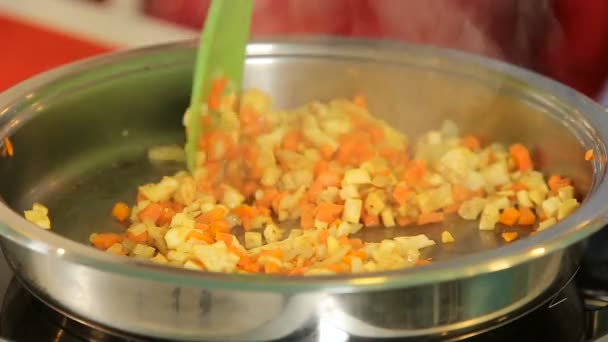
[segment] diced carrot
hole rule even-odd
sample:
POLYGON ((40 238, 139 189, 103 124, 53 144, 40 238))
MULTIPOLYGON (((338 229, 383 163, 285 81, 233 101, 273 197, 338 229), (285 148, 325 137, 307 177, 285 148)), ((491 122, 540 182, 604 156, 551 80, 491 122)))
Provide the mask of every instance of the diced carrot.
POLYGON ((327 240, 329 236, 329 232, 325 229, 321 229, 318 234, 319 242, 323 244, 327 243, 327 240))
POLYGON ((279 248, 275 248, 277 249, 267 249, 263 250, 260 252, 260 256, 264 256, 271 257, 281 260, 283 259, 283 251, 279 248))
POLYGON ((280 204, 283 199, 284 198, 288 195, 287 194, 286 192, 280 192, 273 198, 272 203, 272 207, 275 213, 278 213, 280 210, 280 204))
POLYGON ((317 175, 319 176, 315 179, 315 183, 314 186, 318 186, 324 189, 328 187, 334 186, 335 187, 340 185, 341 180, 341 176, 338 174, 334 172, 327 170, 317 175))
POLYGON ((327 269, 333 272, 337 273, 341 273, 345 272, 345 267, 342 265, 344 264, 330 264, 326 266, 327 269))
POLYGON ((255 208, 248 205, 241 205, 233 209, 233 213, 240 217, 240 218, 247 217, 253 217, 257 214, 255 208))
POLYGON ((419 266, 428 265, 432 263, 432 261, 428 259, 418 259, 415 264, 415 266, 419 266))
POLYGON ((105 250, 117 243, 119 243, 123 240, 123 236, 113 233, 99 233, 101 234, 96 234, 92 242, 95 247, 99 249, 105 250))
POLYGON ((256 205, 269 208, 271 207, 274 199, 279 193, 276 189, 272 188, 263 191, 264 194, 262 198, 256 201, 256 205))
POLYGON ((156 223, 156 222, 162 214, 163 208, 164 207, 160 204, 155 202, 152 202, 138 213, 138 216, 141 221, 150 221, 156 223))
POLYGON ((411 218, 406 216, 398 216, 396 220, 397 220, 397 224, 402 227, 408 226, 409 225, 414 222, 414 219, 411 218))
POLYGON ((340 243, 340 244, 344 246, 350 246, 350 239, 346 236, 342 236, 338 239, 340 243))
POLYGON ((242 268, 244 271, 252 273, 260 273, 261 271, 261 265, 257 263, 250 263, 252 264, 244 265, 242 268))
POLYGON ((289 271, 288 275, 302 275, 307 271, 307 267, 302 266, 300 267, 295 267, 289 271))
POLYGON ((130 213, 130 209, 126 203, 122 202, 117 202, 114 206, 112 212, 112 216, 116 218, 118 221, 123 222, 129 217, 130 213))
POLYGON ((334 149, 331 145, 327 144, 323 145, 318 149, 321 155, 321 156, 324 160, 328 161, 332 159, 334 153, 334 149))
POLYGON ((215 242, 215 241, 211 235, 198 229, 192 229, 188 234, 186 238, 187 239, 195 239, 201 241, 203 241, 209 244, 211 244, 215 242))
POLYGON ((352 251, 347 254, 343 259, 343 262, 349 265, 352 263, 352 258, 355 257, 359 258, 361 261, 365 261, 366 257, 367 257, 366 253, 362 250, 357 250, 359 251, 352 251))
POLYGON ((276 274, 281 272, 281 269, 279 265, 273 262, 269 262, 264 265, 264 270, 266 274, 276 274))
POLYGON ((518 238, 518 233, 516 232, 503 232, 501 235, 504 241, 509 242, 511 242, 518 238))
POLYGON ((363 212, 362 215, 362 220, 365 227, 372 227, 379 226, 380 224, 380 220, 378 215, 372 215, 365 212, 363 212))
POLYGON ((441 222, 445 219, 444 214, 441 212, 431 212, 433 213, 420 214, 417 219, 417 225, 422 225, 441 222))
POLYGON ((328 170, 328 162, 324 160, 320 160, 315 164, 314 168, 314 172, 315 178, 317 177, 324 172, 328 170))
POLYGON ((286 133, 283 138, 282 145, 283 149, 294 151, 297 150, 301 140, 301 135, 300 131, 296 130, 292 130, 292 131, 286 133))
POLYGON ((463 186, 459 185, 453 185, 452 188, 452 193, 454 201, 460 203, 470 199, 474 197, 474 193, 468 189, 463 186))
POLYGON ((211 110, 215 110, 219 109, 220 105, 221 97, 229 80, 225 77, 221 77, 213 81, 208 101, 208 105, 211 110))
POLYGON ((401 205, 406 205, 408 202, 409 197, 410 193, 408 186, 403 182, 399 182, 395 187, 394 191, 393 192, 393 198, 401 205))
POLYGON ((563 178, 559 175, 555 174, 550 176, 547 183, 549 187, 554 194, 558 193, 559 189, 565 186, 571 185, 572 181, 568 178, 563 178))
POLYGON ((201 136, 199 140, 199 148, 205 151, 207 160, 213 162, 219 161, 227 158, 231 158, 235 156, 236 149, 232 137, 225 133, 215 130, 213 130, 201 136))
POLYGON ((594 154, 594 150, 592 149, 590 149, 585 152, 584 160, 585 159, 587 161, 593 161, 595 158, 594 154))
POLYGON ((139 243, 143 243, 147 241, 149 236, 148 232, 147 231, 143 231, 142 233, 136 235, 129 231, 127 233, 127 238, 131 240, 139 243))
POLYGON ((461 203, 459 202, 454 202, 454 203, 450 205, 443 208, 443 213, 448 214, 454 213, 458 211, 461 205, 461 203))
POLYGON ((533 169, 533 163, 528 149, 522 144, 512 144, 509 149, 510 154, 514 160, 516 165, 520 171, 528 171, 533 169))
POLYGON ((353 103, 358 107, 363 109, 367 109, 367 102, 364 96, 360 94, 357 94, 353 99, 353 103))
POLYGON ((156 221, 156 225, 163 226, 169 224, 176 213, 176 211, 175 211, 170 203, 162 203, 163 209, 162 207, 161 213, 159 217, 156 221))
POLYGON ((518 220, 520 216, 520 211, 515 208, 511 207, 510 207, 503 210, 500 216, 499 221, 501 223, 508 226, 513 226, 518 220))
POLYGON ((518 224, 522 226, 529 226, 534 224, 536 220, 536 216, 530 208, 522 207, 518 210, 520 211, 519 221, 518 219, 518 224))
POLYGON ((358 238, 354 238, 350 239, 351 248, 355 249, 358 249, 363 247, 363 245, 364 245, 362 240, 358 238))
POLYGON ((218 241, 223 241, 226 245, 227 246, 231 246, 233 242, 234 235, 232 234, 226 233, 221 231, 217 231, 215 234, 215 240, 218 241))
POLYGON ((384 128, 380 126, 376 125, 371 125, 367 130, 370 136, 371 140, 372 143, 377 144, 381 143, 385 139, 385 135, 384 128))
POLYGON ((315 214, 314 211, 315 207, 314 205, 309 203, 305 203, 305 204, 300 205, 299 210, 300 208, 300 224, 303 229, 313 229, 314 227, 315 214))
POLYGON ((327 223, 331 223, 341 215, 343 209, 343 205, 340 205, 328 202, 323 202, 318 205, 316 212, 316 217, 315 215, 316 220, 322 221, 327 223))
POLYGON ((220 207, 214 207, 214 208, 207 212, 200 215, 196 218, 196 222, 200 223, 209 224, 216 221, 222 220, 227 213, 226 210, 220 207))
POLYGON ((3 141, 1 153, 2 156, 7 157, 5 156, 12 157, 14 154, 14 147, 12 141, 10 140, 11 139, 7 137, 3 139, 3 141))
POLYGON ((209 230, 214 233, 220 232, 224 232, 225 233, 230 232, 231 228, 230 224, 225 220, 221 219, 223 220, 218 220, 213 222, 209 224, 209 230))
POLYGON ((464 137, 463 138, 461 142, 462 146, 467 148, 473 151, 480 149, 481 145, 479 138, 476 137, 472 135, 468 135, 464 137))
POLYGON ((417 160, 410 163, 410 164, 406 169, 402 177, 408 184, 419 185, 423 182, 426 172, 426 165, 424 161, 420 160, 417 160))

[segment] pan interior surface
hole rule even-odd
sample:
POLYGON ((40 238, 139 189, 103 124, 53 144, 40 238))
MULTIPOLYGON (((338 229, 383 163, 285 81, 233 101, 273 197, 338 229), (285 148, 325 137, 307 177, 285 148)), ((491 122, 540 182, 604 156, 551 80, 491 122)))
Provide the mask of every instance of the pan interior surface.
MULTIPOLYGON (((15 157, 0 162, 0 195, 17 213, 29 208, 34 201, 49 206, 53 232, 86 244, 90 233, 104 231, 120 231, 125 228, 110 217, 112 206, 116 201, 134 202, 138 185, 153 181, 184 168, 181 164, 154 164, 147 160, 147 148, 158 145, 183 143, 182 113, 187 106, 193 59, 179 56, 138 63, 131 59, 132 68, 118 72, 109 64, 89 72, 87 81, 43 98, 27 109, 29 117, 11 137, 15 146, 15 157)), ((593 176, 592 167, 581 157, 585 152, 584 142, 590 139, 569 126, 566 109, 547 100, 531 96, 525 86, 495 72, 456 65, 440 59, 436 61, 420 60, 412 56, 396 64, 360 58, 327 58, 302 54, 291 56, 253 56, 248 59, 244 87, 256 87, 268 92, 275 100, 275 109, 289 109, 313 100, 327 100, 337 97, 349 97, 360 92, 367 95, 371 112, 407 134, 413 142, 420 133, 439 128, 445 118, 457 122, 462 132, 478 135, 485 142, 513 143, 520 142, 530 146, 535 162, 545 174, 558 173, 572 178, 582 198, 591 190, 593 176)), ((501 229, 491 232, 479 232, 476 222, 464 221, 455 217, 440 225, 387 229, 364 229, 360 236, 367 241, 377 241, 387 237, 425 233, 439 243, 442 230, 449 230, 457 240, 454 244, 441 244, 425 249, 423 256, 443 260, 502 246, 501 229)), ((519 230, 522 235, 528 235, 530 230, 519 230)))

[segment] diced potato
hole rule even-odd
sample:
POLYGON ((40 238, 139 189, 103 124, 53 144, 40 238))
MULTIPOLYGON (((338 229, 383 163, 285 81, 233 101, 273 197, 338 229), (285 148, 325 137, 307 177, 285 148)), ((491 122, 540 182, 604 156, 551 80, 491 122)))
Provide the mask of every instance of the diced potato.
POLYGON ((455 240, 451 233, 448 231, 443 231, 441 237, 442 243, 453 243, 455 240))
POLYGON ((345 184, 340 190, 339 194, 341 199, 346 200, 350 198, 360 198, 360 195, 357 186, 353 184, 345 184))
POLYGON ((450 205, 453 204, 452 188, 449 183, 446 183, 441 186, 437 188, 431 189, 424 192, 420 193, 415 197, 418 207, 422 213, 429 213, 433 212, 450 205))
POLYGON ((223 187, 223 196, 222 203, 231 209, 235 208, 239 206, 243 203, 245 199, 244 197, 239 191, 232 187, 224 184, 223 187))
POLYGON ((262 234, 258 232, 245 232, 244 237, 245 246, 248 250, 249 249, 261 246, 262 244, 262 234))
POLYGON ((371 179, 369 173, 365 169, 359 168, 353 168, 355 169, 350 169, 346 171, 343 180, 345 184, 352 184, 356 185, 363 184, 367 184, 371 183, 371 179))
POLYGON ((187 260, 184 264, 183 267, 187 269, 196 270, 203 270, 203 267, 198 263, 191 260, 187 260))
POLYGON ((541 205, 545 199, 546 197, 546 192, 537 189, 533 189, 528 192, 530 200, 536 205, 541 205))
POLYGON ((557 215, 557 219, 562 220, 576 210, 580 205, 580 204, 577 200, 573 198, 569 198, 569 199, 564 200, 558 209, 557 215))
POLYGON ((336 252, 340 247, 340 244, 338 240, 334 237, 330 235, 327 240, 327 250, 328 254, 332 254, 336 252))
POLYGON ((142 258, 145 259, 149 259, 153 257, 156 251, 155 248, 142 244, 136 244, 131 253, 134 257, 142 258))
POLYGON ((51 229, 51 224, 50 219, 48 216, 48 209, 44 205, 37 203, 33 203, 32 210, 28 210, 24 211, 24 215, 25 219, 34 224, 35 224, 44 229, 51 229))
POLYGON ((264 230, 263 234, 265 239, 268 243, 272 243, 278 241, 282 238, 283 231, 277 226, 273 224, 268 224, 264 230))
POLYGON ((363 204, 361 199, 350 198, 345 201, 342 219, 349 223, 357 223, 360 221, 362 205, 363 204))
POLYGON ((162 254, 161 253, 157 253, 155 256, 150 259, 150 261, 151 261, 158 264, 166 264, 168 263, 168 259, 162 254))
POLYGON ((172 228, 168 230, 164 237, 166 245, 169 249, 175 249, 181 244, 185 242, 188 235, 193 229, 181 226, 177 226, 179 227, 172 228))
POLYGON ((384 226, 390 228, 390 227, 394 227, 396 225, 394 217, 391 208, 385 208, 381 213, 381 219, 384 226))
POLYGON ((274 166, 270 166, 265 169, 264 170, 260 183, 265 186, 269 186, 269 187, 273 186, 277 183, 281 176, 281 171, 278 167, 274 166))
POLYGON ((518 207, 519 206, 520 207, 530 208, 534 206, 533 202, 530 198, 528 191, 524 190, 519 190, 516 194, 518 207))
POLYGON ((542 231, 557 223, 557 220, 553 217, 551 217, 539 223, 539 228, 538 226, 537 231, 542 231))
POLYGON ((559 188, 558 193, 558 197, 563 201, 565 201, 574 198, 574 187, 573 187, 569 185, 567 186, 566 186, 559 188))
POLYGON ((263 113, 267 112, 271 109, 272 103, 272 99, 265 93, 259 90, 255 89, 251 89, 244 92, 241 98, 241 108, 244 110, 252 110, 258 113, 263 113))
POLYGON ((504 197, 500 197, 496 196, 498 197, 492 197, 488 199, 488 204, 493 206, 500 210, 507 208, 511 206, 511 204, 508 198, 504 197))
POLYGON ((179 186, 177 180, 172 177, 163 177, 159 183, 155 184, 149 184, 139 187, 139 192, 151 201, 156 202, 169 200, 174 194, 177 190, 179 186))
POLYGON ((120 243, 115 243, 106 250, 108 252, 115 254, 121 255, 125 254, 123 245, 120 243))
POLYGON ((182 264, 189 258, 189 255, 185 253, 179 252, 175 250, 169 250, 166 256, 169 261, 173 261, 182 264))
POLYGON ((483 210, 487 203, 486 199, 479 197, 475 197, 462 203, 458 210, 458 214, 464 219, 469 220, 476 220, 483 210))
POLYGON ((193 247, 194 254, 200 262, 202 262, 207 270, 213 272, 230 272, 234 271, 239 260, 239 256, 230 252, 227 248, 223 241, 214 243, 213 245, 197 245, 193 247))
POLYGON ((508 183, 510 179, 506 163, 497 162, 488 166, 488 167, 482 170, 482 174, 486 183, 491 186, 499 186, 508 183))
POLYGON ((551 217, 556 216, 559 208, 560 208, 561 204, 559 197, 553 196, 542 202, 542 207, 543 211, 547 217, 551 217))
POLYGON ((367 213, 371 215, 379 215, 384 208, 386 204, 385 203, 384 192, 378 191, 374 191, 369 193, 364 202, 364 206, 367 213))
POLYGON ((498 222, 500 217, 500 213, 499 209, 494 206, 490 205, 486 205, 483 210, 480 221, 479 226, 479 230, 494 230, 497 222, 498 222))

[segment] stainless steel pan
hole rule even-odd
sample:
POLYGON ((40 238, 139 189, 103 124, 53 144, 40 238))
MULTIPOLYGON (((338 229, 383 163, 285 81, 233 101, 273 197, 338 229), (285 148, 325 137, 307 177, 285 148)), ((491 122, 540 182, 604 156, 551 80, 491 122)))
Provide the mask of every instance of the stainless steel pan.
MULTIPOLYGON (((110 218, 111 205, 118 200, 132 201, 137 185, 176 170, 182 165, 151 165, 146 159, 146 149, 155 144, 182 142, 181 116, 187 104, 194 54, 193 45, 185 43, 117 53, 62 67, 26 82, 0 95, 0 137, 11 136, 15 146, 15 157, 0 160, 0 194, 6 203, 0 206, 0 229, 3 251, 21 281, 42 300, 76 318, 129 333, 178 340, 262 341, 282 338, 313 325, 364 337, 452 336, 505 323, 545 302, 574 274, 584 245, 580 241, 603 226, 608 209, 608 185, 605 178, 608 135, 608 117, 598 105, 568 88, 537 75, 506 64, 451 51, 382 42, 323 39, 293 39, 249 44, 245 84, 271 92, 279 107, 295 106, 309 100, 351 95, 358 90, 367 94, 373 112, 412 136, 436 127, 447 117, 457 122, 464 130, 493 141, 526 143, 532 147, 535 161, 545 171, 571 175, 585 200, 580 210, 549 230, 504 246, 498 232, 479 232, 475 225, 454 220, 447 223, 458 242, 452 246, 439 245, 425 252, 437 261, 431 265, 400 271, 351 276, 314 277, 248 276, 203 273, 158 266, 97 251, 85 243, 90 232, 123 229, 110 218), (37 200, 49 206, 53 228, 50 233, 25 222, 20 213, 37 200), (585 149, 594 148, 597 159, 592 163, 582 160, 585 149)), ((438 240, 442 226, 363 233, 366 240, 378 239, 380 234, 413 234, 423 231, 438 240)))

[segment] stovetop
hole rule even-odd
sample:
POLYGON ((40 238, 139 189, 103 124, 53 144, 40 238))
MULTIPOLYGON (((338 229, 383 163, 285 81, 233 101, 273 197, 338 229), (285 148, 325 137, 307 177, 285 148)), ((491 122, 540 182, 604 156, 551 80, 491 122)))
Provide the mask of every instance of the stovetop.
MULTIPOLYGON (((62 315, 45 305, 34 297, 14 278, 4 259, 0 257, 0 316, 0 342, 3 338, 9 341, 22 342, 34 341, 39 342, 51 341, 56 342, 107 341, 144 341, 145 339, 108 331, 103 331, 75 321, 62 315)), ((590 319, 601 319, 589 314, 574 280, 548 303, 531 313, 512 322, 485 332, 474 332, 466 336, 456 337, 470 342, 483 342, 487 341, 498 342, 516 341, 521 342, 535 341, 570 342, 584 342, 594 340, 588 337, 590 319)), ((307 331, 302 331, 296 336, 291 336, 284 341, 309 342, 351 342, 372 340, 346 336, 344 332, 336 330, 322 324, 315 324, 307 331)), ((431 341, 432 339, 416 339, 416 341, 431 341)))

